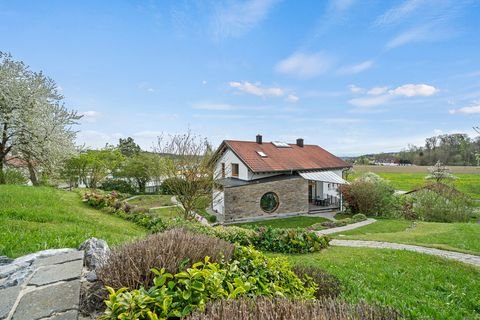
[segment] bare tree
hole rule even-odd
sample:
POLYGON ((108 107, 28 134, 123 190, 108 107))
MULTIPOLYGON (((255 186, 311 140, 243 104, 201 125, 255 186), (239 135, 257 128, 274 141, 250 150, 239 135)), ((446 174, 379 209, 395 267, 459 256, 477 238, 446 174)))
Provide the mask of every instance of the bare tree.
POLYGON ((155 148, 155 152, 163 155, 163 168, 166 186, 171 191, 183 208, 185 219, 191 219, 195 217, 195 210, 203 207, 212 200, 212 192, 215 180, 213 170, 214 162, 212 158, 213 154, 211 146, 207 139, 203 138, 189 131, 185 134, 171 135, 166 138, 163 136, 159 137, 155 148))

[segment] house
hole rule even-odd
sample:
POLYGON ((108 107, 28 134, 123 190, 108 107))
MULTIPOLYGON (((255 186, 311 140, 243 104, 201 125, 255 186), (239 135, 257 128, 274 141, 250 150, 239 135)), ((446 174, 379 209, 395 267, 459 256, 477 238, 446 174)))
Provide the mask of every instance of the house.
POLYGON ((326 210, 337 210, 342 208, 342 200, 337 187, 348 182, 343 179, 343 171, 352 166, 319 146, 304 144, 304 139, 297 139, 296 144, 289 144, 282 142, 263 142, 261 135, 257 135, 256 141, 240 141, 226 140, 222 142, 215 154, 215 175, 218 187, 213 191, 212 209, 218 214, 223 216, 225 222, 262 217, 311 213, 326 210))

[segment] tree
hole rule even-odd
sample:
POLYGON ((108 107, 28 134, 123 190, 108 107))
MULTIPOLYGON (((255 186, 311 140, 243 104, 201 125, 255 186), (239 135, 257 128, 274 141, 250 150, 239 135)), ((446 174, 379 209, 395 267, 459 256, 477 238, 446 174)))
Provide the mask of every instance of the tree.
POLYGON ((450 169, 445 166, 444 167, 440 161, 439 161, 432 167, 428 168, 428 169, 430 173, 426 178, 426 179, 431 180, 435 180, 436 183, 442 183, 456 179, 456 177, 450 173, 450 169))
POLYGON ((196 209, 199 209, 200 204, 204 204, 206 198, 211 199, 214 182, 213 166, 214 165, 212 148, 207 140, 199 136, 189 133, 170 136, 167 140, 163 137, 159 137, 155 151, 160 154, 164 155, 164 174, 169 188, 183 207, 185 219, 190 219, 194 218, 196 209))
POLYGON ((125 139, 119 138, 119 143, 117 147, 120 151, 125 157, 131 157, 139 154, 141 150, 141 149, 138 144, 137 145, 132 137, 129 137, 125 139))
POLYGON ((114 175, 117 174, 121 165, 125 159, 123 155, 118 150, 110 148, 106 148, 101 150, 89 150, 69 159, 67 162, 66 169, 64 172, 64 176, 68 179, 71 185, 76 185, 77 181, 82 182, 89 188, 96 189, 99 183, 110 174, 114 175))
POLYGON ((159 159, 158 155, 151 154, 147 153, 142 153, 127 159, 122 167, 120 175, 129 179, 133 181, 137 190, 142 193, 146 192, 145 191, 147 182, 151 180, 153 175, 154 170, 159 159))
POLYGON ((3 172, 3 165, 8 155, 23 159, 27 164, 31 180, 34 185, 38 184, 37 174, 40 167, 46 172, 51 171, 63 162, 74 150, 74 141, 76 133, 70 128, 81 118, 75 111, 68 111, 63 104, 63 98, 58 92, 55 82, 41 73, 32 72, 23 62, 13 60, 11 55, 0 53, 0 184, 5 183, 3 172))

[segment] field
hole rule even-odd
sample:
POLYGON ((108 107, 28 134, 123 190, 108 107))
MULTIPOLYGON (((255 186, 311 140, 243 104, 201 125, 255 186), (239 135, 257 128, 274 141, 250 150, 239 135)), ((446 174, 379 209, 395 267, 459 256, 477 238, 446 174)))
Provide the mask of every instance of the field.
POLYGON ((480 310, 480 269, 459 263, 431 256, 411 252, 380 249, 336 247, 331 247, 319 253, 300 255, 290 255, 289 259, 296 264, 307 265, 321 268, 337 276, 343 284, 343 292, 342 297, 349 301, 355 302, 362 300, 392 306, 399 310, 409 319, 478 319, 480 310))
MULTIPOLYGON (((349 177, 350 181, 364 172, 373 172, 390 181, 396 189, 406 191, 411 190, 425 183, 425 178, 428 174, 428 167, 420 166, 407 166, 403 167, 397 166, 354 166, 354 174, 349 177)), ((449 167, 456 177, 459 178, 453 183, 459 190, 469 195, 474 199, 480 200, 480 169, 476 167, 449 167)))
POLYGON ((312 225, 316 223, 320 223, 328 220, 324 218, 320 217, 297 216, 295 217, 285 218, 266 220, 248 223, 236 224, 236 226, 244 227, 247 226, 269 226, 273 228, 304 228, 312 225))
POLYGON ((143 236, 147 233, 144 229, 124 220, 91 208, 81 202, 78 194, 45 187, 7 186, 0 186, 0 255, 15 257, 41 250, 52 248, 77 247, 85 240, 91 237, 105 239, 110 246, 139 237, 143 236))
POLYGON ((409 244, 413 244, 422 246, 480 255, 480 224, 474 223, 455 223, 413 222, 405 220, 387 220, 379 219, 376 223, 353 230, 343 232, 333 237, 340 239, 351 239, 381 241, 409 244))

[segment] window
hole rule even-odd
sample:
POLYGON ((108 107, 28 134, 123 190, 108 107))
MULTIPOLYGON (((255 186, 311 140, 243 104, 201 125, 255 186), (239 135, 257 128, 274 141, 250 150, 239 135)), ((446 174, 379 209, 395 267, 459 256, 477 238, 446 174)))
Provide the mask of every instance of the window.
POLYGON ((239 165, 235 163, 233 163, 231 164, 232 172, 232 176, 234 177, 238 177, 239 175, 239 165))
POLYGON ((277 194, 273 192, 267 192, 261 197, 260 204, 261 209, 266 212, 269 213, 276 211, 279 205, 279 199, 277 194))
POLYGON ((225 178, 226 174, 225 173, 225 163, 221 163, 221 172, 222 178, 225 178))

